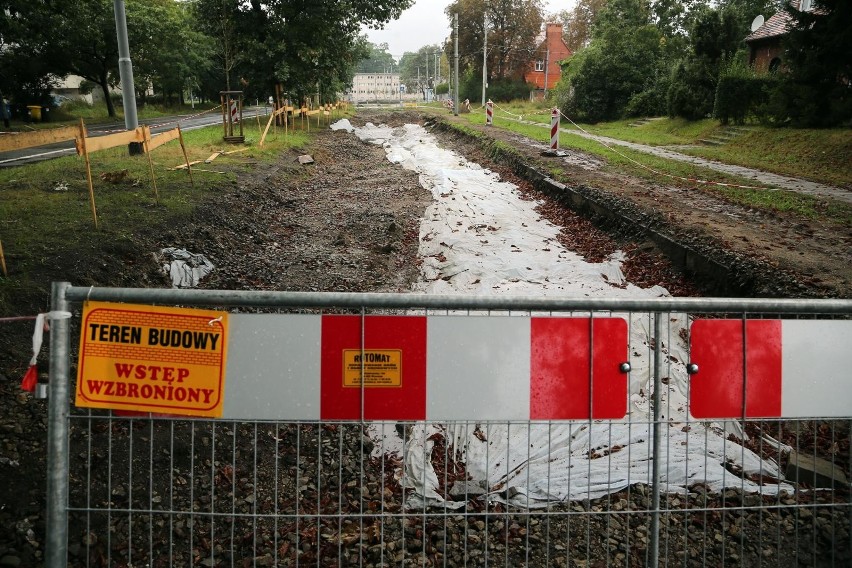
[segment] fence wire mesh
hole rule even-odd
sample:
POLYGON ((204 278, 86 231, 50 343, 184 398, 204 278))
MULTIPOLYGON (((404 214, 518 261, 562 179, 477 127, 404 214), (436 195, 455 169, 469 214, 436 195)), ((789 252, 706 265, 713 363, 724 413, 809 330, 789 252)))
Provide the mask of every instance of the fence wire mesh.
MULTIPOLYGON (((67 566, 627 566, 848 566, 852 564, 850 466, 851 418, 763 419, 703 421, 692 418, 685 406, 689 387, 683 367, 687 360, 673 345, 681 343, 688 357, 687 313, 623 313, 631 330, 644 329, 644 340, 631 333, 629 344, 632 365, 629 415, 624 420, 542 421, 234 421, 122 415, 112 411, 73 409, 67 419, 67 541, 59 546, 67 566), (654 351, 663 356, 655 368, 654 351)), ((495 312, 466 310, 465 315, 493 317, 495 312)), ((599 315, 588 311, 557 315, 599 315)), ((429 309, 429 316, 450 313, 429 309)))

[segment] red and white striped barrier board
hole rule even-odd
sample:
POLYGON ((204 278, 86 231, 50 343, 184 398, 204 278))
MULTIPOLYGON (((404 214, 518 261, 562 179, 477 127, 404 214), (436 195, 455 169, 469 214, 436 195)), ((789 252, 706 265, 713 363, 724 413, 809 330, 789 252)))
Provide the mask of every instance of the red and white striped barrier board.
POLYGON ((838 320, 696 320, 691 327, 691 363, 697 366, 690 382, 690 413, 696 418, 848 417, 852 404, 852 370, 847 359, 852 353, 852 321, 838 320))
POLYGON ((627 409, 627 370, 620 367, 627 359, 627 322, 620 318, 549 318, 494 316, 388 316, 231 314, 223 419, 352 420, 555 420, 622 419, 627 409))
POLYGON ((493 126, 493 102, 489 99, 486 104, 486 126, 493 126))
POLYGON ((231 119, 233 123, 239 122, 238 110, 237 105, 237 101, 233 100, 232 99, 230 107, 230 111, 231 119))
POLYGON ((551 115, 551 139, 550 148, 554 150, 559 150, 559 137, 560 117, 559 108, 553 108, 551 115))

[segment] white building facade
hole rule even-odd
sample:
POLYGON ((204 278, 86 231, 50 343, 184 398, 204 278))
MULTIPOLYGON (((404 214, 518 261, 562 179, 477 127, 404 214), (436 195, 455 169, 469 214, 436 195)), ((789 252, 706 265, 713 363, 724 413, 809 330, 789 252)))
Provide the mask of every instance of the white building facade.
POLYGON ((401 86, 399 73, 356 73, 353 79, 353 86, 347 95, 350 102, 354 103, 398 101, 403 99, 405 94, 405 87, 401 86))

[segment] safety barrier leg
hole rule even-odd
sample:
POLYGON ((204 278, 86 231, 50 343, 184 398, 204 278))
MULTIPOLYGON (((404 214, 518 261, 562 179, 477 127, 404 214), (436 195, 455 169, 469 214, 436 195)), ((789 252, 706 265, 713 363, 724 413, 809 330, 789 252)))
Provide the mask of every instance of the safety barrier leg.
MULTIPOLYGON (((47 493, 46 542, 45 565, 49 568, 61 568, 67 565, 68 529, 69 430, 69 390, 70 380, 69 365, 70 321, 66 319, 52 319, 50 329, 50 376, 48 402, 47 493)), ((65 290, 71 286, 66 282, 54 282, 52 286, 51 311, 62 312, 68 311, 65 290)))

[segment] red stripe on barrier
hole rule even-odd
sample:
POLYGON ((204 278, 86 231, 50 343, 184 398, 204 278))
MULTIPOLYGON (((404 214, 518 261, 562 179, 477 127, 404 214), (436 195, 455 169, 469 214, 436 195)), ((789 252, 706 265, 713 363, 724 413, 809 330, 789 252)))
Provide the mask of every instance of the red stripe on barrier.
POLYGON ((690 408, 694 418, 752 418, 781 416, 782 363, 782 326, 780 320, 745 320, 745 342, 743 336, 743 320, 698 320, 691 325, 691 362, 698 365, 698 373, 692 376, 690 383, 690 408), (745 390, 745 408, 742 402, 745 390))
POLYGON ((627 361, 627 324, 622 318, 531 318, 530 420, 585 419, 622 419, 627 409, 627 375, 619 370, 620 363, 627 361))
POLYGON ((321 342, 321 404, 320 415, 322 420, 424 420, 426 416, 426 317, 325 315, 322 319, 321 342), (352 381, 354 374, 360 382, 359 366, 363 362, 366 381, 363 389, 352 381), (363 391, 363 417, 361 412, 363 391), (363 346, 361 339, 363 321, 363 346))

